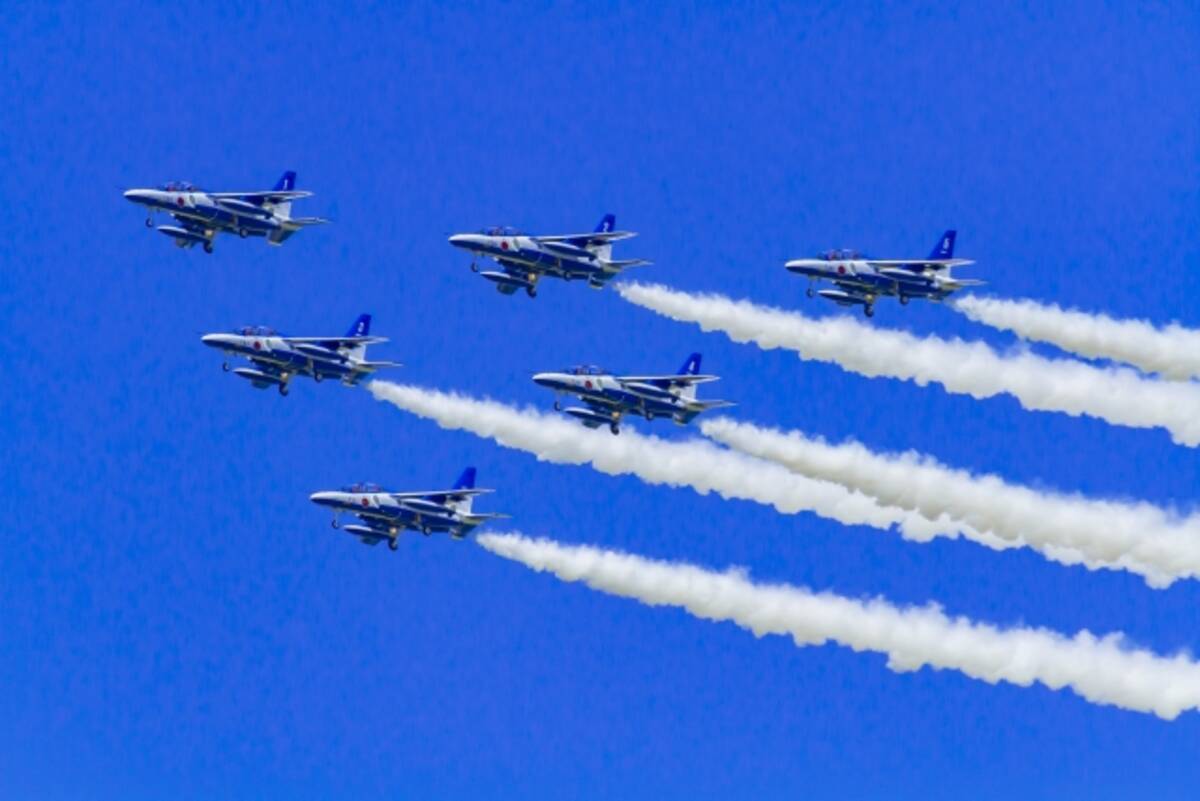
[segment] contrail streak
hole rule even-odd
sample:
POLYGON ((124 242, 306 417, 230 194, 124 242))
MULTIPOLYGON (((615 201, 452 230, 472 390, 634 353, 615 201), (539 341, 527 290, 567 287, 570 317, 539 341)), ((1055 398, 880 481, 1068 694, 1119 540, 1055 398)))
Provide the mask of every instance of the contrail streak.
MULTIPOLYGON (((703 495, 713 491, 724 498, 754 501, 788 514, 809 511, 847 525, 864 525, 888 531, 894 524, 905 538, 924 542, 938 536, 957 537, 964 525, 946 520, 933 521, 917 513, 879 505, 875 500, 835 483, 799 476, 782 466, 720 448, 707 440, 669 441, 626 430, 619 437, 602 430, 589 430, 572 421, 530 409, 520 410, 500 403, 376 380, 366 386, 377 399, 387 401, 406 411, 431 420, 444 428, 468 431, 514 449, 524 450, 541 460, 560 464, 587 465, 609 475, 633 475, 648 483, 691 488, 703 495)), ((1005 548, 1011 545, 992 536, 992 547, 1005 548)))
POLYGON ((973 539, 971 532, 981 531, 1012 546, 1026 545, 1061 563, 1135 572, 1143 577, 1151 587, 1164 588, 1180 578, 1200 578, 1200 515, 1184 515, 1146 503, 1090 499, 1080 495, 1040 491, 1008 483, 994 475, 979 476, 942 465, 932 458, 912 452, 901 454, 878 454, 855 442, 832 444, 797 433, 766 429, 725 418, 704 421, 701 427, 704 434, 742 453, 772 461, 804 475, 838 483, 876 498, 879 502, 939 519, 950 518, 964 523, 964 536, 973 539))
POLYGON ((876 328, 846 317, 816 320, 801 315, 712 295, 694 295, 655 285, 623 284, 616 288, 625 299, 675 320, 698 323, 702 330, 720 330, 736 342, 753 342, 763 349, 785 348, 797 352, 801 358, 835 363, 847 370, 871 377, 882 376, 913 381, 918 384, 939 383, 948 391, 980 399, 1007 393, 1028 409, 1090 416, 1118 425, 1142 428, 1164 427, 1176 442, 1193 447, 1200 444, 1200 385, 1150 380, 1129 369, 1100 368, 1070 359, 1051 360, 1029 353, 1000 355, 985 344, 916 336, 903 332, 876 328))
POLYGON ((1187 380, 1200 375, 1200 332, 1173 323, 1161 328, 1142 320, 1119 320, 1105 315, 1065 309, 1055 305, 1043 305, 1030 300, 1012 301, 986 297, 966 296, 952 302, 951 306, 973 320, 998 329, 1007 330, 1026 340, 1045 342, 1081 356, 1124 362, 1148 373, 1157 373, 1170 380, 1187 380))
POLYGON ((831 641, 852 649, 887 654, 889 668, 899 673, 927 667, 954 670, 992 684, 1003 681, 1026 687, 1036 682, 1055 690, 1066 687, 1089 701, 1173 719, 1182 712, 1200 707, 1200 665, 1183 654, 1167 657, 1127 646, 1121 633, 1098 637, 1085 630, 1071 637, 1041 628, 1000 628, 961 617, 951 618, 936 606, 900 608, 879 599, 864 601, 793 586, 754 584, 743 571, 730 570, 723 573, 584 546, 570 546, 514 534, 484 534, 477 540, 485 549, 538 571, 548 571, 563 581, 582 582, 593 589, 653 605, 678 607, 701 619, 732 622, 760 637, 767 634, 791 635, 797 646, 821 645, 831 641))

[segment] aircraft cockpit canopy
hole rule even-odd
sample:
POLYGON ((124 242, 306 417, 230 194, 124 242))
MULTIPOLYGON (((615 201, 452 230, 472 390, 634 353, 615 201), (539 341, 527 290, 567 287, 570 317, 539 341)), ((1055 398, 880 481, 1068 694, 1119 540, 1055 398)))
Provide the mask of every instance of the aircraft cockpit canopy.
POLYGON ((864 255, 857 251, 849 249, 832 249, 821 254, 820 258, 829 261, 837 261, 858 260, 864 258, 864 255))
POLYGON ((597 376, 608 375, 609 371, 595 365, 576 365, 565 370, 568 374, 580 376, 597 376))
POLYGON ((487 236, 508 237, 518 236, 522 233, 515 228, 507 226, 490 226, 481 230, 482 234, 487 236))
POLYGON ((163 191, 191 192, 200 191, 194 184, 186 181, 172 181, 163 185, 163 191))
POLYGON ((380 493, 385 491, 377 484, 371 483, 356 483, 342 488, 342 492, 353 493, 380 493))
POLYGON ((264 337, 275 336, 278 332, 271 328, 264 326, 246 326, 234 332, 243 336, 257 336, 264 337))

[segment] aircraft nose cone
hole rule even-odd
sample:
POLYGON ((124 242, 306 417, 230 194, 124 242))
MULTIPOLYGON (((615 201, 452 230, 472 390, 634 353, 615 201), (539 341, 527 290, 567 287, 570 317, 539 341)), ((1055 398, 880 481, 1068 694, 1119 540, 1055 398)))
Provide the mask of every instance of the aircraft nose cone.
POLYGON ((540 373, 535 375, 531 378, 535 383, 543 387, 554 388, 561 383, 560 377, 556 374, 552 373, 540 373))
POLYGON ((453 246, 461 248, 470 248, 478 242, 476 235, 466 234, 457 234, 449 237, 448 242, 453 246))
POLYGON ((221 347, 224 345, 228 344, 230 338, 229 335, 221 334, 209 334, 201 336, 201 342, 206 345, 212 347, 221 347))
POLYGON ((342 493, 324 491, 322 492, 316 492, 310 495, 310 501, 319 505, 332 506, 336 506, 340 505, 341 497, 342 493))
POLYGON ((128 200, 135 203, 141 203, 148 199, 148 195, 147 190, 133 189, 124 192, 123 197, 128 200))

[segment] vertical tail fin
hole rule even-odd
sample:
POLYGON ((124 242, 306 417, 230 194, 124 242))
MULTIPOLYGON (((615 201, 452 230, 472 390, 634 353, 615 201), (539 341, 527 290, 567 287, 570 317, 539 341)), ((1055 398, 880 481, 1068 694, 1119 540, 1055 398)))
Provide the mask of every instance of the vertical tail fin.
POLYGON ((701 353, 692 353, 678 371, 678 375, 698 375, 702 358, 701 353))
MULTIPOLYGON (((469 490, 475 487, 476 467, 469 466, 462 473, 454 485, 453 490, 469 490)), ((463 514, 471 514, 474 499, 474 495, 467 495, 466 497, 452 498, 448 501, 449 507, 463 514)))
MULTIPOLYGON (((603 261, 609 261, 611 258, 612 244, 608 242, 600 242, 595 244, 587 245, 587 249, 594 253, 597 257, 603 261)), ((613 231, 615 226, 615 215, 610 213, 604 215, 594 230, 595 233, 609 233, 613 231)))
MULTIPOLYGON (((286 171, 277 182, 273 191, 292 191, 295 187, 296 173, 293 171, 286 171)), ((290 219, 291 200, 283 200, 283 201, 272 204, 272 209, 276 215, 284 219, 290 219)), ((277 244, 280 243, 291 233, 280 230, 277 244)))
POLYGON ((369 335, 372 317, 370 314, 364 313, 358 317, 354 323, 346 333, 346 337, 357 337, 369 335))
MULTIPOLYGON (((681 375, 698 375, 702 358, 700 353, 692 353, 681 367, 677 374, 681 375)), ((688 383, 681 387, 680 396, 689 400, 696 398, 697 386, 695 383, 688 383)))
POLYGON ((952 229, 944 232, 942 237, 931 253, 929 257, 932 260, 951 259, 953 255, 957 231, 952 229))
MULTIPOLYGON (((372 317, 365 313, 360 315, 346 333, 345 337, 364 337, 369 335, 372 317)), ((365 343, 346 344, 343 351, 351 358, 360 361, 365 361, 367 347, 365 343)))
POLYGON ((473 466, 467 466, 455 483, 452 489, 474 489, 476 480, 476 468, 473 466))

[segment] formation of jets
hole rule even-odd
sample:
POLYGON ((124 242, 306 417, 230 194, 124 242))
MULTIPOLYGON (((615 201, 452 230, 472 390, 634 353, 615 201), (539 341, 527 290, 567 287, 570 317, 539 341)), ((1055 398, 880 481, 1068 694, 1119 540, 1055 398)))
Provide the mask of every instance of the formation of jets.
MULTIPOLYGON (((613 259, 613 243, 637 236, 634 232, 614 230, 615 216, 607 213, 591 233, 531 236, 508 227, 491 227, 478 233, 452 235, 449 243, 472 254, 471 268, 507 296, 523 289, 532 299, 542 278, 584 282, 598 290, 628 268, 651 264, 643 259, 613 259), (492 260, 499 269, 480 271, 478 259, 492 260)), ((650 421, 663 418, 684 426, 704 411, 732 405, 729 401, 698 399, 698 385, 718 380, 717 376, 700 374, 701 354, 693 352, 676 374, 617 375, 591 365, 534 374, 533 382, 556 393, 554 407, 594 430, 605 426, 618 435, 623 417, 631 415, 650 421), (561 396, 575 397, 584 405, 562 408, 561 396)), ((210 254, 217 233, 261 237, 278 246, 298 230, 328 222, 320 217, 291 217, 291 203, 313 193, 295 189, 296 173, 288 170, 271 190, 240 192, 206 192, 184 182, 169 183, 158 189, 129 189, 123 196, 147 209, 146 227, 155 227, 154 214, 166 213, 178 224, 156 226, 182 249, 199 245, 210 254)), ((371 315, 362 313, 344 336, 286 336, 262 325, 202 336, 201 342, 226 354, 222 367, 261 389, 275 388, 286 396, 292 379, 303 376, 318 382, 331 378, 351 387, 380 369, 402 366, 391 361, 367 361, 367 347, 388 340, 370 334, 371 315), (231 368, 228 358, 246 359, 250 366, 231 368)), ((474 498, 493 490, 475 488, 476 469, 469 466, 448 491, 389 492, 372 483, 313 493, 310 500, 333 511, 333 524, 371 547, 385 541, 396 551, 401 532, 446 533, 459 540, 482 524, 507 515, 473 512, 474 498), (360 522, 341 526, 342 514, 354 516, 360 522)), ((874 259, 850 250, 829 250, 815 258, 788 261, 785 269, 808 278, 807 296, 818 295, 841 306, 861 306, 869 318, 879 297, 896 297, 902 305, 914 298, 941 301, 957 290, 983 282, 952 277, 952 269, 974 263, 953 257, 956 232, 949 229, 926 259, 874 259), (813 291, 813 282, 831 282, 832 288, 813 291)))
POLYGON ((586 406, 562 409, 559 399, 554 402, 554 408, 580 420, 585 427, 594 428, 607 425, 613 434, 618 434, 620 422, 624 415, 631 414, 650 421, 658 417, 672 419, 677 425, 685 425, 703 411, 733 405, 723 400, 702 401, 696 398, 697 385, 718 380, 717 376, 699 374, 701 354, 693 353, 685 362, 678 373, 669 375, 640 375, 617 376, 595 366, 583 365, 560 372, 539 373, 533 376, 533 381, 539 385, 554 390, 557 395, 571 395, 579 398, 586 406))

